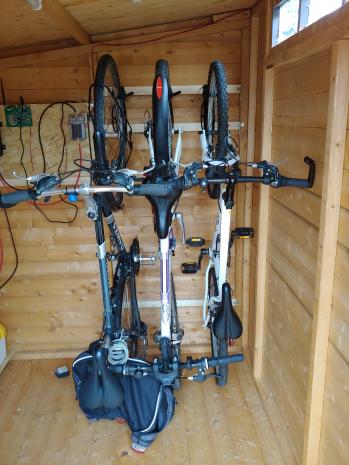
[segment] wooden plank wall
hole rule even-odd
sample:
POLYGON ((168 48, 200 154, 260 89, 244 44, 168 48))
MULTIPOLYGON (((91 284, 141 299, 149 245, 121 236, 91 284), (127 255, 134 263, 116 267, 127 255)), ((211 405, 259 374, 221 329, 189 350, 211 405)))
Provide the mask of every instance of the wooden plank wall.
POLYGON ((348 446, 347 439, 349 435, 349 426, 348 422, 349 414, 349 334, 349 245, 348 237, 349 223, 349 198, 348 194, 349 178, 349 124, 347 130, 345 161, 343 175, 341 204, 336 259, 335 278, 333 292, 332 310, 325 390, 324 408, 320 448, 320 465, 327 465, 334 463, 341 465, 346 464, 348 459, 348 446))
MULTIPOLYGON (((8 211, 19 254, 20 264, 15 277, 1 292, 0 319, 9 330, 8 343, 16 348, 18 358, 47 357, 74 354, 98 336, 101 323, 101 303, 92 226, 86 218, 82 207, 75 223, 68 225, 48 223, 31 205, 22 205, 8 211)), ((206 83, 209 64, 215 58, 225 63, 229 84, 241 84, 241 32, 234 20, 234 28, 229 21, 216 27, 180 36, 172 41, 133 47, 111 48, 111 52, 119 64, 121 80, 125 86, 152 85, 155 61, 160 57, 167 58, 170 63, 171 84, 176 85, 196 85, 206 83)), ((79 57, 63 59, 52 62, 34 64, 27 68, 5 68, 0 71, 8 101, 16 102, 22 94, 26 103, 47 103, 64 100, 86 101, 88 88, 93 72, 89 67, 92 62, 86 54, 79 57)), ((136 234, 139 238, 142 250, 147 252, 156 251, 156 238, 154 234, 150 208, 146 201, 138 198, 125 201, 125 208, 118 216, 118 223, 128 245, 136 234)), ((185 192, 178 208, 186 218, 187 236, 200 234, 208 239, 212 233, 216 204, 198 191, 185 192)), ((203 273, 189 276, 180 273, 180 263, 197 258, 197 251, 186 248, 180 244, 177 225, 178 246, 174 262, 175 281, 178 299, 203 299, 203 273)), ((201 307, 185 308, 179 310, 186 334, 184 343, 186 351, 196 352, 208 349, 208 333, 201 328, 201 307)), ((173 99, 175 122, 200 122, 201 97, 192 95, 181 95, 173 99)), ((143 267, 137 283, 139 300, 143 301, 158 300, 158 265, 143 267)), ((130 97, 127 103, 129 119, 134 123, 143 123, 145 109, 151 109, 151 98, 145 97, 130 97)), ((131 165, 141 168, 147 163, 148 153, 144 136, 135 134, 131 165)), ((1 234, 4 245, 5 266, 1 276, 3 280, 15 262, 3 214, 1 220, 1 234)), ((183 150, 184 161, 200 158, 199 141, 197 134, 189 133, 184 135, 183 150)), ((18 166, 20 145, 17 139, 17 150, 8 150, 0 161, 0 168, 9 171, 18 166)), ((230 121, 240 121, 240 94, 230 94, 230 121)), ((71 209, 59 204, 46 208, 52 218, 71 218, 71 209)), ((148 308, 142 311, 144 320, 149 324, 151 332, 158 323, 158 309, 148 308)), ((35 127, 31 135, 33 148, 37 143, 35 127)), ((59 139, 55 145, 46 149, 55 153, 60 145, 59 139)), ((33 149, 34 165, 40 158, 40 153, 33 149)), ((235 293, 242 296, 242 283, 235 293)), ((8 129, 3 128, 3 136, 5 143, 8 129)), ((250 33, 244 18, 245 35, 250 33)), ((88 154, 87 147, 83 147, 84 155, 88 154)), ((25 157, 29 157, 27 143, 25 157)), ((242 301, 238 312, 242 313, 242 301)))
MULTIPOLYGON (((250 271, 250 294, 249 317, 249 335, 248 346, 251 357, 253 358, 255 342, 254 340, 255 336, 256 301, 255 297, 256 279, 257 260, 258 254, 257 250, 258 230, 257 224, 258 222, 258 217, 259 193, 260 187, 254 183, 252 193, 252 226, 255 231, 255 237, 251 240, 250 271)), ((262 103, 264 79, 265 36, 265 10, 263 9, 255 14, 259 19, 258 38, 258 54, 257 77, 256 99, 257 103, 256 110, 255 133, 255 137, 254 160, 257 161, 261 160, 261 145, 262 115, 262 103)))
MULTIPOLYGON (((332 306, 331 323, 327 357, 322 355, 321 362, 327 366, 323 413, 321 389, 324 379, 316 379, 316 396, 309 391, 309 373, 314 363, 314 351, 326 352, 327 340, 311 344, 314 325, 313 312, 321 302, 315 303, 317 270, 319 266, 319 239, 320 213, 327 207, 321 186, 328 176, 324 171, 325 146, 333 136, 332 146, 341 150, 340 134, 329 132, 331 120, 328 110, 330 95, 330 78, 333 41, 340 38, 336 31, 340 31, 341 16, 349 12, 345 7, 337 13, 296 37, 277 48, 265 60, 264 33, 260 30, 260 75, 265 74, 265 69, 273 67, 274 81, 273 91, 274 95, 271 160, 279 163, 280 172, 288 176, 302 177, 307 171, 302 158, 308 154, 315 160, 317 171, 314 187, 310 190, 290 189, 270 190, 267 250, 267 267, 262 375, 257 384, 273 423, 286 434, 287 442, 280 442, 287 464, 322 465, 347 463, 349 364, 348 340, 349 316, 348 298, 349 244, 347 238, 349 216, 348 211, 349 145, 348 128, 344 166, 332 306), (313 418, 307 417, 314 402, 320 403, 313 418), (317 52, 305 45, 317 41, 317 34, 323 43, 317 43, 317 52), (319 420, 321 424, 320 455, 318 455, 319 441, 316 431, 319 420), (314 432, 309 440, 309 428, 314 432)), ((251 264, 251 304, 255 298, 254 270, 258 253, 252 245, 251 264)), ((261 135, 259 131, 261 111, 257 107, 255 157, 259 160, 261 135)), ((249 347, 253 355, 254 345, 254 333, 251 329, 255 323, 254 304, 250 308, 250 328, 249 347)), ((253 213, 254 225, 258 216, 259 200, 258 189, 254 188, 253 213)), ((263 2, 252 12, 262 20, 269 2, 263 2)), ((334 170, 338 168, 331 160, 326 163, 334 170)), ((328 282, 327 292, 332 293, 332 283, 328 282)), ((343 66, 343 61, 339 61, 338 70, 343 66)), ((327 225, 322 224, 322 234, 327 225)), ((342 77, 344 87, 346 77, 342 77)))
POLYGON ((285 421, 284 425, 298 463, 301 463, 307 393, 307 379, 314 293, 321 197, 322 171, 324 154, 329 83, 330 54, 326 53, 288 66, 278 68, 275 73, 272 150, 272 161, 277 162, 286 161, 280 164, 280 171, 287 176, 296 177, 305 177, 307 170, 303 162, 304 156, 309 155, 315 160, 317 168, 316 181, 312 191, 288 188, 270 191, 271 198, 270 205, 267 261, 268 265, 266 289, 265 343, 264 348, 263 381, 272 394, 280 412, 285 421))

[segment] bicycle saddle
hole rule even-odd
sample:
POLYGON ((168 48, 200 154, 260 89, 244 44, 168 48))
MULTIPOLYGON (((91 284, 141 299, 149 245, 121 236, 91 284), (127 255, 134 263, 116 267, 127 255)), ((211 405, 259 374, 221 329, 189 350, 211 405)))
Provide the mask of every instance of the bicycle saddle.
POLYGON ((213 331, 215 335, 218 339, 237 339, 242 335, 243 329, 241 321, 238 315, 234 309, 232 304, 231 293, 231 289, 229 283, 225 282, 222 287, 222 303, 215 318, 213 322, 213 331))
POLYGON ((121 385, 117 377, 110 372, 107 366, 106 360, 107 356, 106 350, 92 345, 92 361, 89 375, 81 382, 81 386, 79 388, 79 401, 86 408, 91 410, 100 408, 109 409, 115 409, 121 406, 124 399, 124 393, 121 385))
POLYGON ((160 239, 165 239, 168 235, 172 220, 172 214, 171 209, 182 193, 183 189, 183 183, 181 179, 176 177, 168 178, 157 177, 156 179, 151 181, 157 184, 164 184, 169 185, 171 188, 166 196, 154 196, 148 195, 146 197, 153 207, 154 223, 155 232, 160 239))

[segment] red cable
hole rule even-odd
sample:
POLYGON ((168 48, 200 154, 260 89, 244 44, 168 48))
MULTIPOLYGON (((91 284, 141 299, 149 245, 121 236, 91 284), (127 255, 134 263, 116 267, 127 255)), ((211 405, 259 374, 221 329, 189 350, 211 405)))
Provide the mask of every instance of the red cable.
MULTIPOLYGON (((91 52, 96 47, 100 45, 107 46, 113 46, 118 47, 127 46, 140 45, 154 42, 183 34, 197 30, 203 29, 213 25, 224 21, 236 15, 238 13, 235 11, 219 19, 213 23, 198 26, 194 26, 185 30, 181 31, 176 31, 172 33, 169 33, 160 37, 149 39, 143 41, 118 44, 112 43, 99 43, 93 44, 91 48, 91 52)), ((157 33, 161 35, 161 32, 157 33)), ((119 39, 122 40, 124 39, 119 39)))
POLYGON ((3 244, 0 236, 0 272, 2 271, 3 265, 3 244))

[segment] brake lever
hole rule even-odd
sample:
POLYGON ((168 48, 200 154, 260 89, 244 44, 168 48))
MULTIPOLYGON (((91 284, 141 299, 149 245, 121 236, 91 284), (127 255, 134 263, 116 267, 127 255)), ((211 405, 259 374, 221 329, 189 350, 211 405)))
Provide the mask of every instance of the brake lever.
POLYGON ((188 380, 198 382, 203 382, 210 378, 219 378, 220 376, 219 374, 213 373, 205 374, 204 371, 201 370, 200 369, 198 374, 187 377, 188 380))
POLYGON ((36 175, 29 178, 28 179, 34 186, 36 191, 36 195, 40 195, 41 193, 46 191, 56 186, 61 183, 61 179, 57 176, 56 175, 38 174, 40 175, 36 175))

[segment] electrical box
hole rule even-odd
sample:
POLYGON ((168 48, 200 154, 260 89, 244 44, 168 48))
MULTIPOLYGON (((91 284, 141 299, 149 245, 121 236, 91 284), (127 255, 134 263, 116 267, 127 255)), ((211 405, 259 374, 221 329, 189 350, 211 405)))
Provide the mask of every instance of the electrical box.
POLYGON ((83 114, 79 114, 77 115, 71 116, 69 120, 70 124, 71 132, 71 139, 74 140, 85 140, 86 138, 86 122, 85 115, 83 114))
POLYGON ((30 105, 5 105, 4 109, 5 113, 6 121, 6 126, 9 127, 32 127, 32 115, 30 105))

